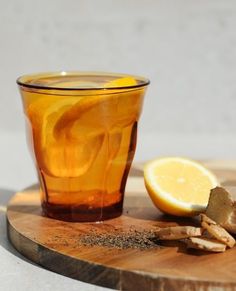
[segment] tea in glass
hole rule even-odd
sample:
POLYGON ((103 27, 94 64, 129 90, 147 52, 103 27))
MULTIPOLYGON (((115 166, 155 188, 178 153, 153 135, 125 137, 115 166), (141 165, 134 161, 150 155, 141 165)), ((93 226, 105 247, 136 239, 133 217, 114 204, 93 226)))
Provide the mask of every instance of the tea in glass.
POLYGON ((128 174, 135 152, 138 122, 142 108, 144 96, 149 81, 145 78, 116 74, 102 73, 62 72, 23 76, 17 80, 22 97, 29 137, 30 142, 40 183, 42 208, 46 216, 67 221, 98 221, 119 216, 122 212, 125 187, 128 174))

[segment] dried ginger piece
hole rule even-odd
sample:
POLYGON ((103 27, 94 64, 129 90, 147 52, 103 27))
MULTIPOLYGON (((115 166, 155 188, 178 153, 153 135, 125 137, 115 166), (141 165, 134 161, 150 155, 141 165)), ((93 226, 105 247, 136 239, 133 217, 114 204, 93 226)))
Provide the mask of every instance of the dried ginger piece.
POLYGON ((201 226, 208 231, 209 234, 219 241, 225 244, 229 247, 232 248, 235 244, 235 240, 226 230, 204 214, 200 214, 201 222, 201 226))
POLYGON ((184 242, 186 243, 187 247, 188 248, 192 248, 206 251, 215 252, 224 252, 226 249, 226 245, 216 240, 207 238, 199 237, 190 237, 192 238, 185 239, 184 242))
POLYGON ((236 234, 236 187, 227 188, 227 190, 221 187, 217 187, 211 190, 209 201, 205 214, 200 214, 201 222, 201 227, 185 226, 179 226, 163 228, 156 232, 157 238, 161 240, 181 240, 185 242, 188 248, 192 248, 212 252, 224 252, 227 246, 231 248, 236 244, 235 239, 231 236, 229 232, 236 234))
POLYGON ((202 230, 200 227, 186 226, 173 226, 175 227, 170 227, 162 228, 158 231, 156 233, 157 238, 161 240, 175 240, 187 238, 192 237, 201 236, 202 234, 202 230))
POLYGON ((214 225, 217 225, 217 223, 206 215, 207 214, 202 213, 199 215, 200 217, 201 222, 203 222, 214 225))
POLYGON ((212 188, 210 195, 208 205, 206 211, 206 215, 224 228, 231 233, 236 234, 236 187, 227 187, 227 189, 225 189, 221 187, 217 187, 213 189, 212 188))

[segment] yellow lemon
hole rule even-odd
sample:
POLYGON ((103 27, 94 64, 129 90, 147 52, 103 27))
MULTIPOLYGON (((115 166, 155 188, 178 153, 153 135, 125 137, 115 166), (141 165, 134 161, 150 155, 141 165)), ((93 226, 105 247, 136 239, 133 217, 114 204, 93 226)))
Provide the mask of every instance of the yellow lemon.
POLYGON ((210 171, 200 164, 194 161, 188 159, 176 157, 171 157, 167 158, 163 158, 152 160, 145 165, 144 172, 145 186, 155 206, 165 213, 178 216, 193 216, 205 210, 209 199, 210 190, 219 184, 216 177, 210 171))
POLYGON ((136 80, 134 78, 130 77, 124 77, 120 78, 113 80, 109 82, 104 85, 105 88, 118 87, 133 86, 137 84, 136 80))
MULTIPOLYGON (((100 122, 105 129, 104 123, 106 120, 105 115, 103 120, 97 121, 96 116, 96 111, 98 110, 97 106, 103 109, 106 113, 114 116, 115 119, 115 113, 117 116, 117 110, 118 96, 113 94, 101 94, 97 91, 98 95, 94 90, 93 95, 82 98, 69 109, 62 114, 55 125, 54 132, 55 135, 59 135, 63 131, 63 127, 64 127, 68 124, 70 125, 76 121, 81 119, 81 116, 89 112, 89 110, 93 109, 92 115, 89 119, 87 116, 86 124, 93 123, 98 126, 100 122)), ((105 84, 103 88, 112 88, 130 86, 136 85, 137 83, 135 79, 131 77, 123 77, 111 81, 105 84)), ((125 98, 126 106, 123 106, 123 112, 128 104, 131 98, 125 98)), ((132 106, 136 105, 132 99, 132 106)), ((123 99, 120 97, 121 101, 123 99)), ((138 100, 136 96, 134 96, 138 100)))
POLYGON ((56 123, 63 113, 70 109, 73 105, 78 102, 78 98, 73 97, 47 96, 47 98, 43 97, 43 98, 38 99, 30 104, 27 110, 29 116, 32 121, 33 125, 35 129, 38 133, 38 138, 40 135, 41 142, 41 146, 43 147, 47 146, 47 140, 52 138, 53 129, 56 123))

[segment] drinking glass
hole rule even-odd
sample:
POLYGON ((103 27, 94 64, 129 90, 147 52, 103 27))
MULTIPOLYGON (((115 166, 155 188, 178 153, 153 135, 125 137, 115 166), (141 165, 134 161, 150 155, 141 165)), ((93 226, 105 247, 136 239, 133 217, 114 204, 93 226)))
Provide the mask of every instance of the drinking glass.
POLYGON ((42 209, 45 215, 52 218, 69 221, 99 221, 119 216, 122 212, 125 187, 131 164, 135 153, 138 122, 142 108, 144 95, 150 80, 145 78, 120 74, 84 72, 60 72, 58 73, 46 73, 21 76, 17 81, 22 98, 27 127, 28 137, 39 179, 42 209))

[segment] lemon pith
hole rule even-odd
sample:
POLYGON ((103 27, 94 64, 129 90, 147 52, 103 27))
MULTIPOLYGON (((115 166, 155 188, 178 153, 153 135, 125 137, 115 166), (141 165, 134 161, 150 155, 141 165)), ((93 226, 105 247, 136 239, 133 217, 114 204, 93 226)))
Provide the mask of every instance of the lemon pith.
POLYGON ((146 188, 155 206, 165 213, 180 216, 193 216, 198 213, 204 211, 208 202, 210 190, 219 184, 214 174, 200 164, 194 161, 188 159, 176 157, 166 158, 156 159, 146 164, 144 170, 144 179, 146 188))

